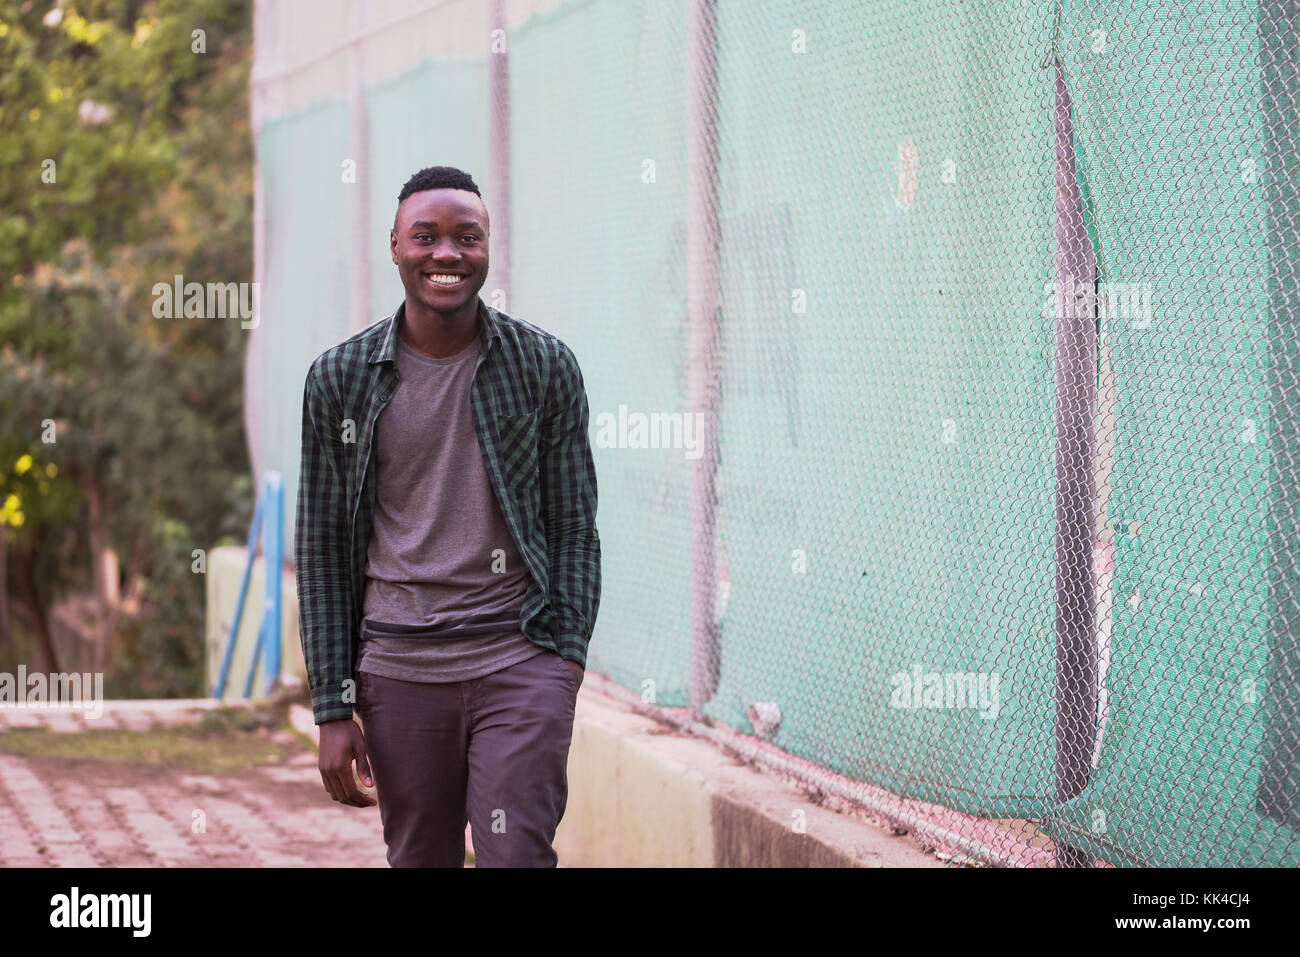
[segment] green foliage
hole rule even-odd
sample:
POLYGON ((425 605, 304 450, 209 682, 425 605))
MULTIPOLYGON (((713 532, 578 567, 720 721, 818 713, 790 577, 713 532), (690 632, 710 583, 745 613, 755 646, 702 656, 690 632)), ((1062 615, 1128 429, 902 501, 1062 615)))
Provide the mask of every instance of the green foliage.
POLYGON ((127 571, 140 575, 142 612, 121 618, 106 691, 143 696, 201 693, 203 581, 190 570, 192 549, 242 539, 252 512, 241 401, 244 331, 236 319, 158 319, 152 314, 153 286, 182 273, 188 282, 252 282, 252 159, 247 96, 252 14, 247 0, 93 0, 63 5, 57 23, 50 4, 0 0, 0 484, 0 513, 10 535, 10 584, 17 564, 28 563, 43 607, 65 593, 91 587, 87 492, 95 488, 103 504, 103 535, 127 571), (206 52, 193 52, 195 30, 203 30, 206 52))

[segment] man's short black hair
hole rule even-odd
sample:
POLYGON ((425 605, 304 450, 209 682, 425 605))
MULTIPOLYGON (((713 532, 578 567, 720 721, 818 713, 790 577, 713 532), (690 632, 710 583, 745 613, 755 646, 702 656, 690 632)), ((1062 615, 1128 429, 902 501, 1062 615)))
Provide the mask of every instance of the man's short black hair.
POLYGON ((398 200, 399 204, 413 193, 429 190, 445 188, 467 190, 481 197, 480 189, 469 174, 457 168, 448 166, 433 166, 421 170, 413 175, 402 188, 398 200))

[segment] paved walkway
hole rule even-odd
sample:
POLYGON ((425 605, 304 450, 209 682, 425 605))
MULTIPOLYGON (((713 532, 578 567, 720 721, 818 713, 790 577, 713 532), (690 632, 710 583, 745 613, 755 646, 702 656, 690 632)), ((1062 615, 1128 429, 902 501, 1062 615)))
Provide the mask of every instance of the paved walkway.
MULTIPOLYGON (((387 867, 378 808, 350 809, 332 802, 320 781, 316 753, 287 731, 277 731, 276 741, 300 746, 287 762, 221 775, 198 774, 175 768, 149 767, 110 760, 85 760, 0 754, 0 867, 47 866, 309 867, 314 866, 387 867)), ((217 703, 205 701, 106 701, 104 716, 90 721, 72 711, 32 711, 0 706, 0 734, 15 726, 46 725, 53 732, 106 728, 149 730, 195 721, 217 703)))

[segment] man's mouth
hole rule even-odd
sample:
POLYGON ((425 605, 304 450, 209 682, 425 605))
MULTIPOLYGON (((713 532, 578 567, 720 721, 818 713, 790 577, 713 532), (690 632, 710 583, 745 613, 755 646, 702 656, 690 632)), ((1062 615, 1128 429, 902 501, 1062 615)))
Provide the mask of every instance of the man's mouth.
POLYGON ((451 288, 459 285, 464 281, 465 276, 453 273, 426 273, 422 276, 429 284, 443 288, 451 288))

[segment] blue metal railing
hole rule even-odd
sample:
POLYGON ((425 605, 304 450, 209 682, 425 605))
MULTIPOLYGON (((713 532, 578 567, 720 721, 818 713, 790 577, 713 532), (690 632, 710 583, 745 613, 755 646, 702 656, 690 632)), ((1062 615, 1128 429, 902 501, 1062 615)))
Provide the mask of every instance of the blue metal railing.
POLYGON ((257 665, 265 650, 264 693, 269 694, 278 678, 281 655, 281 584, 283 515, 283 495, 282 478, 278 472, 267 472, 260 489, 248 535, 246 559, 236 604, 212 697, 223 698, 243 612, 260 530, 264 561, 265 587, 263 610, 257 637, 250 660, 243 691, 243 698, 250 698, 257 665))

